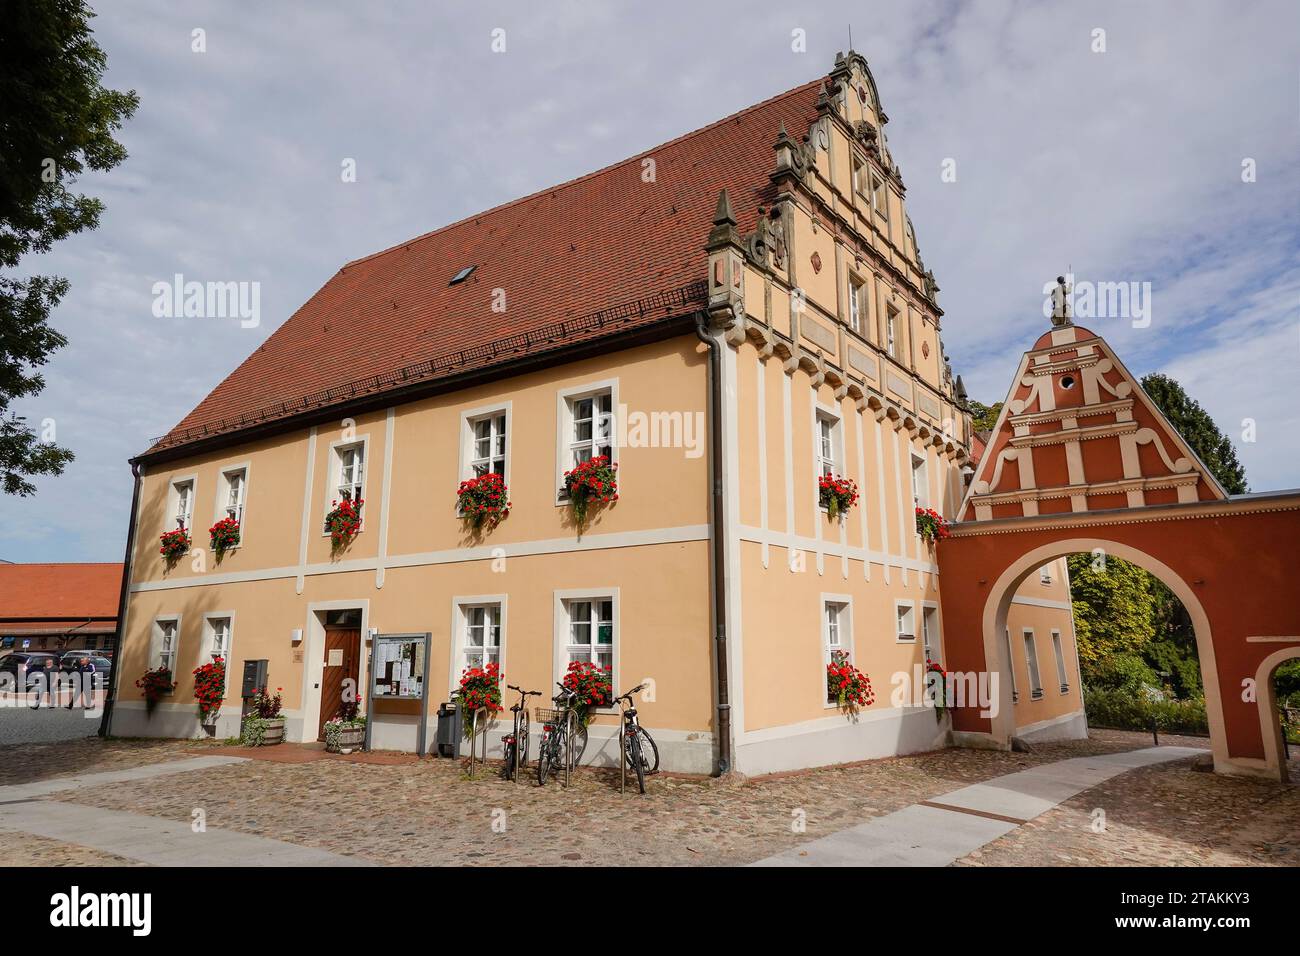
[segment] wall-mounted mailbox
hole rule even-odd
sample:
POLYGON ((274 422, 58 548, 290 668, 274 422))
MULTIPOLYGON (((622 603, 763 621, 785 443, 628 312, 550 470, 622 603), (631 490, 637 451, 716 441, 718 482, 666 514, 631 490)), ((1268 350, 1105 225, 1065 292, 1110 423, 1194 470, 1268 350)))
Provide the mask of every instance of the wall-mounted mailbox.
POLYGON ((268 671, 268 660, 263 659, 259 660, 248 660, 244 662, 241 697, 245 699, 252 698, 258 691, 267 687, 268 671))

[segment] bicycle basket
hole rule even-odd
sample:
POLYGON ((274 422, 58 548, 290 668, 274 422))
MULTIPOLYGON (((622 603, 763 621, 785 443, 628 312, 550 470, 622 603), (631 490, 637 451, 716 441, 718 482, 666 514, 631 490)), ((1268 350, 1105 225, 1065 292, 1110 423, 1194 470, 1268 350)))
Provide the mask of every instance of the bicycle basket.
POLYGON ((557 709, 537 707, 534 711, 534 721, 543 724, 562 727, 564 726, 569 712, 563 709, 557 709))

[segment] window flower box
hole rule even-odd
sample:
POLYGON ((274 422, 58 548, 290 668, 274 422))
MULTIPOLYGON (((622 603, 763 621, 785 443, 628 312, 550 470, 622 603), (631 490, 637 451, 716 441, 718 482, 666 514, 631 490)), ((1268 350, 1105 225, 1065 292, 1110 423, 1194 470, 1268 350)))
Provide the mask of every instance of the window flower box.
POLYGON ((868 676, 851 664, 849 654, 844 651, 834 651, 826 668, 827 701, 836 703, 843 711, 851 714, 856 713, 859 708, 872 705, 876 699, 868 676))
POLYGON ((831 475, 822 475, 819 480, 819 505, 826 510, 830 518, 834 519, 848 512, 859 498, 858 486, 852 479, 831 475))
POLYGON ((502 702, 499 664, 492 662, 483 667, 469 667, 462 672, 458 701, 461 710, 462 730, 465 738, 469 740, 477 711, 486 711, 489 721, 494 713, 502 711, 502 702))
POLYGON ((508 489, 502 476, 493 471, 481 476, 461 482, 457 492, 457 507, 459 515, 476 530, 484 528, 491 530, 508 515, 512 505, 508 495, 508 489))
POLYGON ((565 472, 561 497, 568 500, 578 527, 585 525, 590 506, 617 502, 619 498, 617 476, 618 465, 612 462, 608 456, 598 455, 578 464, 574 469, 565 472))
POLYGON ((227 517, 215 523, 209 530, 210 547, 219 562, 227 551, 239 546, 241 539, 240 522, 232 517, 227 517))
POLYGON ((160 547, 159 552, 167 563, 171 564, 183 557, 189 551, 191 544, 191 536, 188 529, 182 528, 176 530, 165 532, 160 536, 160 547))
POLYGON ((226 664, 223 658, 218 657, 194 670, 194 697, 197 704, 200 725, 207 726, 215 724, 225 693, 226 664))
POLYGON ((345 549, 353 540, 361 528, 363 499, 345 498, 341 501, 333 501, 331 510, 325 516, 325 530, 330 534, 332 550, 336 553, 345 549))
POLYGON ((612 673, 610 668, 603 668, 589 661, 573 661, 568 666, 562 682, 564 687, 577 695, 575 703, 576 715, 579 726, 585 727, 589 724, 593 711, 600 707, 608 707, 613 703, 612 686, 612 673))
POLYGON ((937 719, 941 721, 948 704, 946 696, 947 686, 947 673, 940 662, 926 658, 926 668, 927 694, 934 704, 937 719))
POLYGON ((949 522, 933 509, 916 507, 915 511, 916 529, 917 533, 929 543, 933 544, 937 540, 950 537, 950 529, 949 522))
POLYGON ((147 713, 152 713, 160 699, 174 691, 176 684, 172 681, 172 671, 163 665, 155 669, 147 670, 140 678, 135 681, 135 686, 143 690, 147 713))

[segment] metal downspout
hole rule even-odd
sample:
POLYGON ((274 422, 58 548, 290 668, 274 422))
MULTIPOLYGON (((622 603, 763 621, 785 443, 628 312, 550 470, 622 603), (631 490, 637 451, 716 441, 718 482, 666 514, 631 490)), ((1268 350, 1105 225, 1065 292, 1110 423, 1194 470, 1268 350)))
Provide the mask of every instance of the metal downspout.
POLYGON ((124 635, 130 581, 132 570, 132 558, 136 528, 137 512, 142 483, 139 463, 132 462, 134 484, 123 565, 122 580, 119 595, 113 659, 108 693, 98 734, 102 737, 108 736, 123 661, 124 635))

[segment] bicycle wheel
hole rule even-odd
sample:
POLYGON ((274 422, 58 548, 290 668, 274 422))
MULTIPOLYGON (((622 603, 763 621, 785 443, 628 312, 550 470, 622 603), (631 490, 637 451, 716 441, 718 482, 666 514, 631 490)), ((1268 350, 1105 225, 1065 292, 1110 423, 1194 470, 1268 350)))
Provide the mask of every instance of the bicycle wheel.
POLYGON ((512 742, 507 742, 504 749, 504 757, 505 763, 502 774, 505 779, 510 780, 514 780, 515 762, 514 752, 516 745, 512 742))
POLYGON ((659 755, 657 746, 646 729, 638 724, 636 734, 639 739, 639 744, 647 775, 656 774, 659 770, 659 755))
POLYGON ((554 737, 543 737, 537 762, 537 778, 539 786, 545 786, 548 773, 550 768, 551 758, 551 751, 554 746, 554 737))
POLYGON ((529 734, 525 731, 518 736, 519 762, 521 768, 528 766, 529 740, 529 734))
POLYGON ((626 738, 627 750, 627 757, 635 772, 637 779, 640 794, 646 794, 645 779, 645 767, 641 751, 639 735, 635 734, 626 738))
POLYGON ((579 765, 583 754, 587 746, 588 740, 588 732, 586 727, 580 724, 576 724, 573 736, 573 762, 575 767, 579 765))

